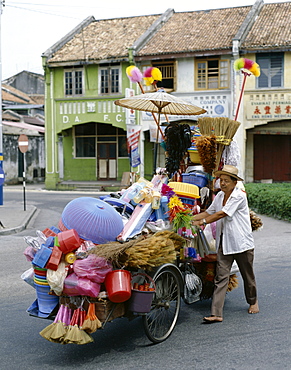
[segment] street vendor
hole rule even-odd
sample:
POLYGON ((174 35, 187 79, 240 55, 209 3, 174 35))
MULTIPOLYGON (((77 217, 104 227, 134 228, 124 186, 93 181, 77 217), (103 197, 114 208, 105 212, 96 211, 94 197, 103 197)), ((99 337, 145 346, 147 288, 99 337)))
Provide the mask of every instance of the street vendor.
POLYGON ((223 308, 228 285, 231 267, 235 259, 237 263, 244 283, 244 291, 246 299, 249 305, 248 313, 253 314, 259 312, 255 277, 253 269, 254 249, 254 243, 250 220, 250 214, 247 199, 245 192, 237 187, 237 181, 243 181, 238 175, 238 169, 231 165, 225 165, 221 170, 214 173, 220 180, 220 187, 221 191, 216 195, 212 203, 206 211, 199 214, 195 215, 193 225, 200 226, 208 224, 216 221, 216 241, 217 259, 216 274, 214 282, 214 289, 211 308, 211 316, 202 318, 206 323, 223 322, 223 308))

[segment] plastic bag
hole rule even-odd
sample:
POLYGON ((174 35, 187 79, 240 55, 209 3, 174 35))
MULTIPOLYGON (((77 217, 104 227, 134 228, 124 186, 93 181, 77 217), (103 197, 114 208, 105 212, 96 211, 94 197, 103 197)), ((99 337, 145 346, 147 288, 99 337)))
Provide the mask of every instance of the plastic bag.
POLYGON ((21 279, 23 280, 34 288, 35 288, 34 281, 34 270, 32 266, 31 268, 27 270, 21 275, 21 279))
POLYGON ((67 271, 65 262, 61 261, 58 266, 57 270, 56 271, 49 269, 48 268, 46 277, 49 284, 51 288, 55 293, 55 294, 59 296, 62 294, 64 283, 64 281, 67 275, 67 271))
POLYGON ((27 261, 32 262, 32 261, 34 258, 37 251, 37 249, 35 249, 31 246, 27 246, 24 252, 25 258, 26 256, 27 261))
POLYGON ((184 288, 184 299, 185 303, 190 304, 194 303, 200 299, 200 295, 202 291, 202 282, 200 278, 196 275, 190 266, 189 265, 184 273, 184 283, 185 281, 184 288))
POLYGON ((74 272, 66 277, 64 284, 63 294, 70 296, 76 296, 81 295, 93 297, 97 297, 100 291, 100 289, 101 285, 90 280, 86 278, 82 278, 78 277, 74 272))
POLYGON ((207 224, 204 230, 204 234, 207 241, 208 242, 210 251, 215 252, 216 250, 216 242, 213 236, 213 234, 211 224, 207 224))
POLYGON ((80 246, 75 252, 75 254, 78 259, 82 259, 87 257, 90 250, 91 250, 95 248, 95 244, 91 241, 84 241, 80 246))
POLYGON ((117 240, 121 242, 124 242, 140 233, 144 227, 149 217, 152 212, 152 207, 151 203, 146 203, 142 201, 142 202, 137 205, 134 210, 130 218, 124 227, 123 231, 117 236, 117 240))
POLYGON ((73 267, 74 273, 80 278, 86 278, 96 283, 103 283, 108 272, 112 270, 112 266, 110 262, 105 259, 94 254, 89 254, 87 258, 74 261, 73 267))

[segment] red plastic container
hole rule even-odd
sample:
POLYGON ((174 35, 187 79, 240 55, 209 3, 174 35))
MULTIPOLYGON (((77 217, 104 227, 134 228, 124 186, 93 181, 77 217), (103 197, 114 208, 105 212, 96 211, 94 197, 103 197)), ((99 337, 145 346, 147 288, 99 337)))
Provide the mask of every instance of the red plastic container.
POLYGON ((72 251, 76 250, 81 244, 81 241, 79 237, 77 232, 73 229, 71 229, 62 232, 58 234, 58 238, 59 246, 60 250, 65 254, 72 251))
POLYGON ((60 262, 63 253, 57 245, 55 245, 52 250, 52 253, 48 262, 46 266, 47 269, 50 269, 56 271, 60 262))
POLYGON ((107 273, 105 280, 105 285, 107 292, 109 300, 115 303, 119 303, 127 301, 131 296, 131 275, 129 271, 125 270, 114 270, 107 273))
POLYGON ((48 228, 47 228, 42 231, 44 235, 48 238, 50 236, 56 236, 57 234, 50 229, 48 228))

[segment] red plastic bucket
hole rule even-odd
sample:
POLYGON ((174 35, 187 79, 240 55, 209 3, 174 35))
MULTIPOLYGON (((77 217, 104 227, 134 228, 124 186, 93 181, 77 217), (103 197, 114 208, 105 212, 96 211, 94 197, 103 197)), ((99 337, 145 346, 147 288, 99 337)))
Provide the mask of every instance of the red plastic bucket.
POLYGON ((131 275, 129 271, 125 270, 114 270, 107 273, 105 280, 105 285, 107 292, 109 300, 116 303, 126 302, 131 296, 131 275))
POLYGON ((71 229, 62 232, 58 234, 58 237, 59 247, 64 254, 65 254, 72 251, 77 249, 80 245, 81 241, 78 234, 75 229, 71 229))

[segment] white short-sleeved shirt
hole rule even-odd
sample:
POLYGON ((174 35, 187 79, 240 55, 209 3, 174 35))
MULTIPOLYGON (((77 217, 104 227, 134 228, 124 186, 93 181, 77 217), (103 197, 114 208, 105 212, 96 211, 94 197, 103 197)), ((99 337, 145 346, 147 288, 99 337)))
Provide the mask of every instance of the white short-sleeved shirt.
POLYGON ((222 211, 228 215, 216 222, 216 248, 218 249, 220 241, 220 236, 223 232, 222 248, 225 255, 230 254, 240 253, 254 248, 254 241, 252 233, 250 218, 250 214, 247 199, 245 192, 235 187, 224 207, 222 204, 224 197, 224 192, 220 191, 215 197, 211 205, 206 211, 209 214, 213 214, 219 211, 222 211))

